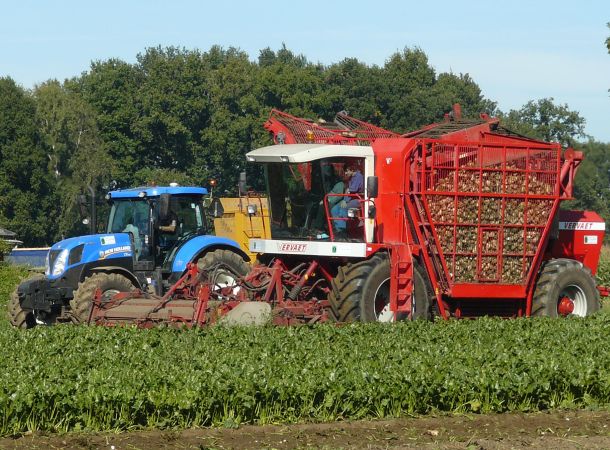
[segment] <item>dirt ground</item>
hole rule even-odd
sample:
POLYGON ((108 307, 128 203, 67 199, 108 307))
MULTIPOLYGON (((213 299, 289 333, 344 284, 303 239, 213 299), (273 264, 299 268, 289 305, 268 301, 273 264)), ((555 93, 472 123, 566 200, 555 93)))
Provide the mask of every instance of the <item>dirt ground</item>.
POLYGON ((373 421, 338 422, 325 424, 317 424, 254 426, 241 426, 235 429, 225 428, 192 429, 180 431, 143 431, 119 433, 50 435, 38 434, 0 439, 0 449, 106 449, 110 450, 133 449, 297 449, 313 448, 320 449, 466 449, 470 450, 497 449, 610 449, 610 411, 555 411, 550 413, 442 416, 373 421))

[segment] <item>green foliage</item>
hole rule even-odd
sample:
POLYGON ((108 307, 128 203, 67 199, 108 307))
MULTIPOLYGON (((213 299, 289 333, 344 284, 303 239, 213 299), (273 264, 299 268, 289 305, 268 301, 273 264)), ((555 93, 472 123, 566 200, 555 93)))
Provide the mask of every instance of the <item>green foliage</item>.
POLYGON ((558 142, 565 146, 575 146, 575 138, 579 137, 584 138, 588 136, 584 133, 585 121, 576 111, 569 110, 568 105, 556 105, 553 98, 546 98, 535 101, 530 101, 519 110, 512 110, 507 114, 501 114, 504 126, 516 132, 529 137, 546 141, 558 142))
POLYGON ((77 198, 79 194, 88 191, 89 185, 102 194, 100 187, 108 182, 114 165, 107 152, 98 128, 95 112, 81 96, 55 80, 51 80, 36 87, 34 93, 37 109, 36 114, 39 129, 49 151, 49 171, 57 180, 57 196, 60 203, 59 228, 56 237, 77 234, 83 230, 79 215, 77 198))
MULTIPOLYGON (((605 247, 602 252, 602 256, 599 263, 597 275, 597 280, 599 285, 604 286, 610 288, 610 247, 605 247)), ((605 299, 606 301, 610 301, 610 299, 605 299)))
POLYGON ((0 78, 0 168, 0 225, 16 232, 20 240, 32 245, 44 245, 50 237, 55 235, 57 211, 55 192, 55 182, 48 169, 48 147, 42 142, 41 135, 36 122, 36 104, 34 99, 10 78, 0 78))
MULTIPOLYGON (((579 145, 578 149, 583 151, 585 155, 585 159, 580 166, 575 181, 575 200, 567 202, 563 205, 565 208, 595 211, 603 217, 608 225, 610 222, 610 144, 605 144, 594 141, 589 141, 588 143, 579 145)), ((606 240, 610 237, 607 233, 606 240)))
POLYGON ((13 246, 3 239, 0 238, 0 261, 3 261, 4 257, 9 254, 12 249, 13 246))
POLYGON ((214 328, 202 330, 139 330, 131 328, 55 327, 24 331, 0 327, 1 359, 6 362, 0 376, 0 434, 8 435, 31 430, 55 431, 127 429, 135 427, 185 427, 241 423, 264 423, 393 417, 438 411, 469 412, 529 411, 563 407, 607 406, 610 395, 610 354, 605 350, 610 316, 603 315, 585 320, 491 320, 404 323, 390 326, 357 324, 343 327, 326 326, 282 328, 214 328))
POLYGON ((135 173, 133 179, 133 186, 143 186, 168 185, 173 182, 177 183, 184 186, 197 185, 187 174, 176 169, 152 169, 147 167, 147 168, 142 169, 135 173))
POLYGON ((26 277, 28 272, 26 268, 17 266, 10 265, 5 263, 0 263, 0 329, 5 328, 10 326, 6 320, 6 305, 9 295, 13 291, 20 281, 26 277))

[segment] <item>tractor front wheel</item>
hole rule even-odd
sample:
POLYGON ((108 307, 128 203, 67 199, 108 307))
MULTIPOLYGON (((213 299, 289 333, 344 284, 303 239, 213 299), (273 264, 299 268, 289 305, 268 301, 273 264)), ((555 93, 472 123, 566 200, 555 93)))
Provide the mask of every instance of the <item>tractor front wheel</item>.
POLYGON ((70 302, 71 312, 76 323, 87 323, 89 319, 94 297, 97 289, 99 288, 102 296, 102 301, 108 300, 120 292, 129 292, 137 288, 127 277, 114 273, 96 273, 87 278, 81 283, 79 283, 78 288, 74 293, 74 297, 70 302))
MULTIPOLYGON (((22 329, 27 329, 35 327, 37 324, 36 317, 34 311, 30 309, 25 309, 21 306, 17 290, 19 289, 17 287, 11 294, 7 306, 8 317, 10 322, 14 327, 22 329)), ((29 280, 45 278, 42 274, 37 274, 27 279, 29 280)))
POLYGON ((531 316, 556 317, 576 316, 582 317, 591 315, 600 309, 600 297, 590 270, 577 261, 568 259, 556 259, 545 263, 537 282, 533 298, 531 316))
POLYGON ((9 320, 11 324, 15 327, 23 329, 33 328, 36 324, 34 314, 32 310, 22 308, 16 290, 11 293, 7 307, 9 320))
MULTIPOLYGON (((394 314, 390 309, 390 279, 391 273, 390 260, 388 254, 376 254, 370 259, 353 264, 348 264, 339 268, 337 276, 332 280, 332 290, 329 296, 332 318, 339 322, 353 322, 357 321, 368 322, 374 321, 385 322, 391 322, 395 320, 394 314)), ((396 319, 398 320, 431 319, 433 301, 432 292, 426 276, 418 263, 414 260, 413 281, 412 309, 410 314, 401 313, 396 319)))

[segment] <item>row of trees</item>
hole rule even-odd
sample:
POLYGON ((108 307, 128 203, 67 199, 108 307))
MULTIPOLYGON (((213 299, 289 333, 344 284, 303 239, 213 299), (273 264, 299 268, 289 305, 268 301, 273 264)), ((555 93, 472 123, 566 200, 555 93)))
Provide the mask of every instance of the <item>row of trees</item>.
MULTIPOLYGON (((117 59, 93 62, 87 72, 63 82, 49 80, 27 91, 8 78, 0 78, 0 226, 16 231, 28 245, 45 245, 61 237, 82 232, 76 205, 77 196, 91 186, 101 195, 110 188, 174 181, 205 185, 210 178, 218 179, 220 192, 233 190, 240 170, 255 170, 245 164, 244 153, 252 148, 271 143, 262 125, 273 107, 299 116, 332 118, 337 111, 346 110, 353 116, 398 132, 405 132, 438 120, 458 101, 467 117, 484 112, 503 117, 506 125, 524 134, 569 145, 584 137, 584 120, 575 112, 548 99, 528 103, 521 109, 504 113, 498 110, 495 103, 483 96, 479 87, 468 75, 435 72, 422 49, 408 48, 391 56, 382 67, 370 66, 352 58, 327 66, 315 64, 285 48, 274 51, 268 48, 261 51, 256 62, 239 49, 214 47, 206 52, 169 47, 147 49, 133 65, 117 59)), ((592 207, 608 215, 608 193, 609 145, 590 141, 583 146, 590 158, 579 186, 579 206, 592 207)), ((260 175, 252 172, 249 179, 256 179, 260 175)))

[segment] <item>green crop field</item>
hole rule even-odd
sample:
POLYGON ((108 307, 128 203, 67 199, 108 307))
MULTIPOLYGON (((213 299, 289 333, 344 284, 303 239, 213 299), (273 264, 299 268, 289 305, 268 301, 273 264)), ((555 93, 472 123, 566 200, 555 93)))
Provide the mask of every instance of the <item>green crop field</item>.
POLYGON ((446 321, 391 324, 356 324, 343 326, 231 328, 187 330, 60 326, 22 331, 11 328, 5 318, 5 301, 24 271, 0 265, 0 365, 0 435, 10 435, 30 430, 122 430, 146 427, 186 427, 209 424, 231 426, 241 423, 261 423, 392 417, 433 412, 484 412, 529 411, 561 407, 610 407, 610 314, 604 313, 585 319, 541 319, 446 321))

